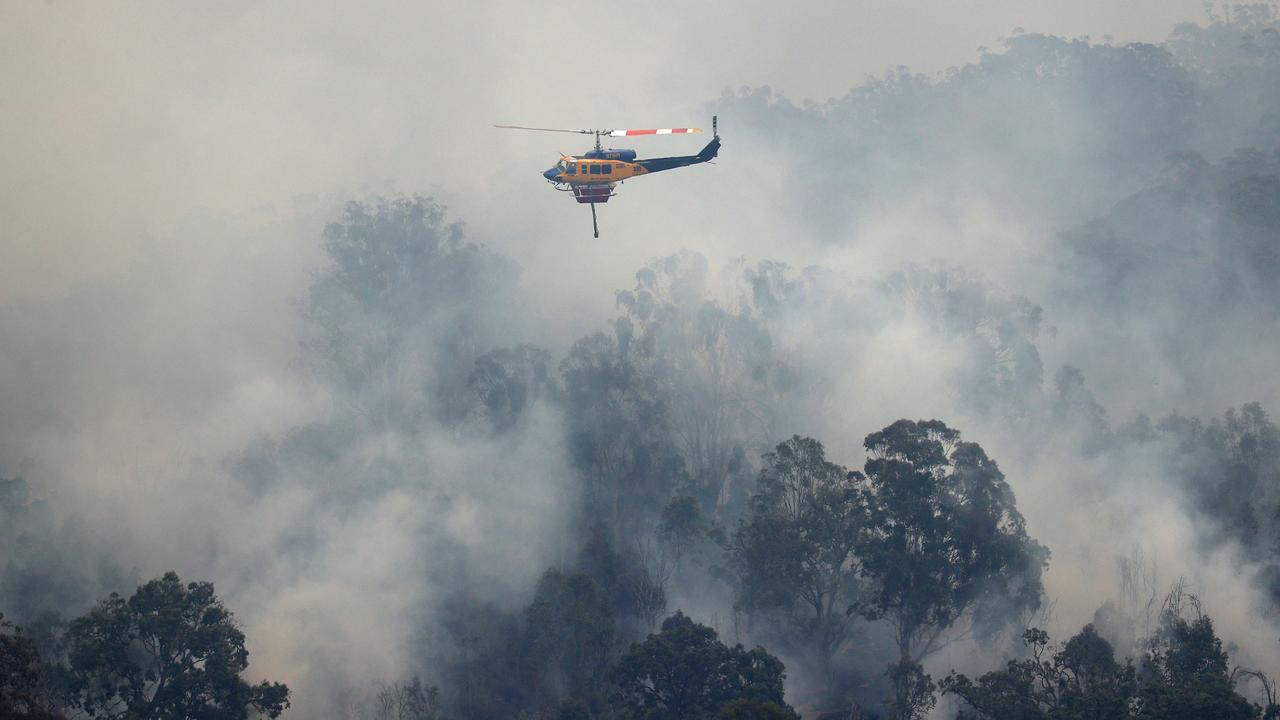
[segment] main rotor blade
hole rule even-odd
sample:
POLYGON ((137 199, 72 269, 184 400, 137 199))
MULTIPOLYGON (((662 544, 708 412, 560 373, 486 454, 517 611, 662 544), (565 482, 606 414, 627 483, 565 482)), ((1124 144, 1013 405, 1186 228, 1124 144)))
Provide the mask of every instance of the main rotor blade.
POLYGON ((610 136, 618 137, 625 136, 652 135, 682 134, 689 133, 698 133, 702 132, 700 128, 667 128, 665 129, 639 129, 617 130, 606 133, 610 136))
POLYGON ((596 132, 592 130, 558 129, 556 128, 544 128, 509 125, 499 125, 495 124, 493 127, 507 129, 520 129, 538 131, 547 131, 571 133, 582 134, 593 134, 596 132))

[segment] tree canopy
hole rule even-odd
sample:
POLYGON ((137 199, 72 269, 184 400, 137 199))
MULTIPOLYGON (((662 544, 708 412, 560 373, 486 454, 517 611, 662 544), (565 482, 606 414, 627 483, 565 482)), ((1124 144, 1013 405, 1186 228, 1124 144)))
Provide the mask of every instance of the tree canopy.
POLYGON ((866 601, 854 608, 869 618, 884 618, 894 627, 900 656, 918 661, 939 648, 945 632, 961 619, 968 616, 978 630, 989 630, 995 622, 1009 622, 1039 605, 1043 591, 1041 576, 1049 552, 1028 536, 1012 492, 997 465, 976 443, 961 441, 959 433, 938 420, 920 421, 901 420, 867 437, 864 444, 868 454, 865 471, 870 494, 870 523, 861 549, 862 573, 873 583, 866 601))
POLYGON ((822 443, 795 435, 764 456, 756 491, 750 499, 750 513, 734 532, 730 558, 737 573, 738 605, 749 612, 783 611, 815 650, 822 673, 829 676, 831 657, 848 638, 850 623, 843 608, 853 599, 860 559, 857 551, 867 527, 866 499, 861 486, 862 475, 827 461, 822 443))
POLYGON ((1245 720, 1276 717, 1280 705, 1256 706, 1238 692, 1211 620, 1199 612, 1198 603, 1176 587, 1166 602, 1160 628, 1139 665, 1118 661, 1111 646, 1091 624, 1050 655, 1048 633, 1032 628, 1023 635, 1032 655, 1029 659, 1009 661, 1004 669, 984 674, 975 681, 955 672, 942 681, 942 692, 958 696, 966 703, 956 720, 1085 720, 1179 720, 1186 719, 1245 720), (1190 618, 1183 614, 1189 608, 1195 611, 1190 618))
POLYGON ((0 614, 0 717, 16 720, 55 720, 59 717, 51 709, 52 704, 42 674, 41 658, 34 642, 0 614))
POLYGON ((289 706, 289 690, 285 685, 265 681, 251 686, 240 677, 249 664, 244 635, 235 624, 232 614, 217 600, 212 583, 195 582, 184 585, 174 572, 140 586, 128 599, 114 593, 84 616, 71 622, 66 635, 70 704, 92 717, 115 720, 140 719, 202 718, 208 720, 244 720, 253 711, 275 718, 289 706))
POLYGON ((632 647, 619 661, 610 675, 618 687, 618 707, 622 717, 632 720, 708 720, 724 710, 731 717, 744 717, 745 709, 730 710, 727 706, 736 701, 770 704, 784 711, 782 717, 795 718, 783 700, 784 665, 761 647, 747 651, 740 645, 729 647, 719 641, 714 630, 694 622, 682 613, 678 612, 663 623, 661 632, 632 647))

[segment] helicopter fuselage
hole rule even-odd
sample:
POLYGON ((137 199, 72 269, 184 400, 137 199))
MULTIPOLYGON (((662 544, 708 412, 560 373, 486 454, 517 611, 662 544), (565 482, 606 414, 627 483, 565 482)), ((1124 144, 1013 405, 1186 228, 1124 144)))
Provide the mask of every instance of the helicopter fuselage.
POLYGON ((696 155, 645 159, 637 159, 635 150, 617 150, 613 149, 589 151, 582 156, 566 156, 555 166, 543 172, 544 178, 556 185, 578 185, 607 184, 657 172, 709 161, 718 154, 720 143, 718 135, 696 155))
MULTIPOLYGON (((618 182, 650 172, 638 163, 617 158, 608 159, 584 156, 580 157, 564 157, 560 163, 544 172, 543 176, 551 182, 573 185, 618 182)), ((604 151, 608 154, 635 157, 635 151, 612 151, 604 151)))
POLYGON ((711 161, 717 156, 721 143, 717 129, 717 118, 712 116, 712 140, 696 155, 638 159, 634 150, 624 149, 603 149, 600 139, 604 136, 621 137, 637 135, 662 135, 700 133, 700 128, 631 129, 621 130, 581 130, 496 124, 496 128, 595 135, 595 148, 580 156, 561 155, 560 161, 553 167, 543 172, 543 177, 559 191, 571 192, 578 204, 588 204, 591 210, 594 237, 599 237, 595 205, 608 202, 619 182, 639 176, 711 161))

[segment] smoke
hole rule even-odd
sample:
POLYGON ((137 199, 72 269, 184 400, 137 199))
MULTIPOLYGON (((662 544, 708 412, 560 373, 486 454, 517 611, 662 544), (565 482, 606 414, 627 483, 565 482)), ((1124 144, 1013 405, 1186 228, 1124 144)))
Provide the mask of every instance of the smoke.
MULTIPOLYGON (((377 680, 435 673, 441 607, 461 596, 513 611, 526 603, 538 574, 577 552, 578 480, 562 405, 537 395, 509 428, 495 428, 476 405, 468 377, 484 353, 533 342, 558 363, 576 339, 638 313, 614 293, 653 291, 690 322, 663 347, 702 363, 676 367, 682 421, 694 423, 721 381, 754 392, 754 403, 728 403, 727 447, 685 461, 710 488, 742 499, 760 452, 795 432, 820 438, 835 461, 860 467, 862 437, 900 417, 944 419, 1001 463, 1033 536, 1053 551, 1046 582, 1055 637, 1075 632, 1109 599, 1141 627, 1145 596, 1124 579, 1139 565, 1153 592, 1186 578, 1244 664, 1279 668, 1265 565, 1199 510, 1171 436, 1135 443, 1121 432, 1137 414, 1215 416, 1251 401, 1278 408, 1274 183, 1280 139, 1280 59, 1270 5, 1199 20, 1200 3, 1144 2, 1029 11, 996 1, 974 13, 936 4, 923 14, 888 3, 786 10, 755 2, 724 18, 705 7, 621 19, 598 7, 545 11, 516 3, 422 8, 401 16, 244 7, 188 13, 114 11, 60 4, 6 9, 3 113, 17 124, 0 143, 4 260, 0 269, 0 477, 23 476, 30 489, 0 536, 0 604, 6 615, 78 614, 94 599, 166 571, 213 582, 246 628, 254 675, 290 683, 298 715, 327 715, 377 680), (489 132, 492 121, 568 126, 684 121, 718 112, 726 144, 719 162, 629 184, 601 211, 602 239, 590 239, 583 210, 544 190, 533 174, 571 145, 489 132), (428 268, 398 303, 369 312, 316 302, 334 268, 321 237, 348 199, 395 195, 425 191, 450 208, 428 232, 485 246, 428 268), (616 27, 647 51, 598 78, 569 78, 555 52, 587 30, 616 27), (385 374, 355 379, 326 332, 404 332, 385 374), (724 323, 722 354, 701 354, 692 341, 707 316, 724 323), (637 278, 643 268, 680 280, 674 291, 637 278)), ((731 595, 692 583, 671 588, 672 602, 729 631, 731 595)), ((978 669, 956 648, 931 660, 931 672, 978 669)), ((643 155, 686 152, 644 138, 643 155)))

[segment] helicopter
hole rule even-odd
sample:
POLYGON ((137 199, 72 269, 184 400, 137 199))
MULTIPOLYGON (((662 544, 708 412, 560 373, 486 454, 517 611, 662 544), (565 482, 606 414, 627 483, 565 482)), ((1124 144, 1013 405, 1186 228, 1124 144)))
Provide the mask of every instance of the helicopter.
POLYGON ((594 238, 599 236, 595 205, 606 202, 616 194, 614 190, 617 184, 627 179, 710 161, 716 158, 721 144, 717 127, 717 117, 713 116, 711 141, 696 155, 638 159, 635 149, 603 149, 600 137, 619 137, 702 133, 700 128, 630 129, 622 130, 581 130, 531 127, 511 125, 495 125, 495 128, 587 134, 595 136, 595 147, 580 156, 562 155, 556 165, 541 174, 558 190, 573 193, 577 202, 591 206, 594 238))

